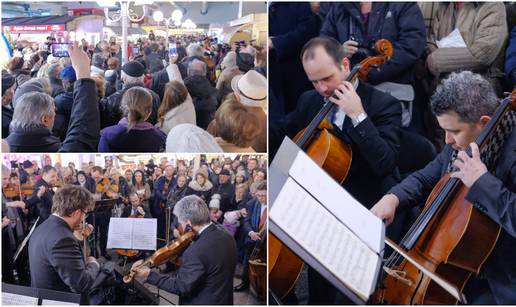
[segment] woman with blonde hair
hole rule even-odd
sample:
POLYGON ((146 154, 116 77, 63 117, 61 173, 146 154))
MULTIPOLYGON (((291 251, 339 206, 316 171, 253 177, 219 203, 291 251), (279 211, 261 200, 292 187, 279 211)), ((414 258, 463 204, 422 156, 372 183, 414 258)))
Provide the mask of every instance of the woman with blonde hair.
POLYGON ((251 146, 260 133, 260 123, 258 117, 248 108, 236 101, 234 95, 229 95, 228 98, 217 111, 215 115, 215 122, 216 140, 220 147, 226 152, 245 152, 252 153, 256 151, 251 146))
POLYGON ((160 152, 164 147, 166 135, 147 121, 152 111, 152 96, 147 89, 137 86, 129 89, 124 94, 122 100, 121 107, 124 113, 124 116, 117 125, 104 128, 100 131, 101 136, 98 148, 99 152, 160 152))
POLYGON ((162 102, 158 110, 158 122, 155 126, 160 129, 165 133, 168 134, 171 129, 178 125, 187 123, 195 125, 196 123, 196 117, 195 108, 192 99, 183 83, 179 81, 171 81, 166 84, 162 102))

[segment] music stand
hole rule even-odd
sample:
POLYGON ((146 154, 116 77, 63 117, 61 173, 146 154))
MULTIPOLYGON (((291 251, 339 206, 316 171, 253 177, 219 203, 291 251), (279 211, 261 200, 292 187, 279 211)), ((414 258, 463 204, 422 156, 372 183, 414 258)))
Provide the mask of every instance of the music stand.
POLYGON ((43 300, 48 300, 59 301, 79 305, 81 302, 81 295, 76 293, 56 291, 52 290, 35 288, 16 285, 4 283, 2 283, 2 292, 25 296, 33 297, 38 299, 37 305, 42 305, 43 300))

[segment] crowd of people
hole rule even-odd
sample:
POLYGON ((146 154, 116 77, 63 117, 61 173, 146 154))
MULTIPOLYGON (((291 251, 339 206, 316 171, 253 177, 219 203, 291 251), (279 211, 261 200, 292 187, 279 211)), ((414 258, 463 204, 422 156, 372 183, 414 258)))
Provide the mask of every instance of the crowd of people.
POLYGON ((84 39, 79 44, 70 46, 69 57, 59 57, 52 54, 55 38, 49 36, 44 43, 16 42, 14 55, 2 71, 2 135, 12 152, 200 152, 266 152, 267 87, 266 72, 267 57, 265 48, 237 41, 230 45, 218 43, 217 39, 204 35, 186 35, 178 37, 162 37, 151 34, 128 44, 128 63, 122 63, 121 44, 114 38, 89 45, 84 39))
MULTIPOLYGON (((255 245, 263 239, 259 234, 267 220, 267 184, 266 159, 262 156, 251 156, 243 155, 233 159, 223 156, 207 161, 201 156, 190 160, 170 160, 164 157, 156 163, 152 160, 128 167, 117 167, 118 161, 112 156, 107 156, 103 168, 92 163, 85 163, 77 169, 73 161, 65 165, 52 163, 48 155, 41 161, 11 161, 10 167, 2 166, 2 242, 3 246, 2 269, 2 282, 52 289, 52 285, 45 284, 45 279, 33 273, 32 266, 34 256, 27 254, 31 249, 32 240, 16 260, 13 256, 33 226, 37 231, 56 211, 55 202, 57 192, 70 186, 83 187, 97 205, 91 206, 86 222, 92 225, 92 236, 96 240, 88 240, 92 257, 110 260, 116 256, 121 266, 148 257, 153 251, 146 251, 126 258, 106 248, 110 217, 139 217, 157 219, 157 245, 158 249, 184 234, 184 226, 173 209, 183 199, 193 195, 203 204, 209 216, 209 223, 216 225, 231 237, 236 247, 234 260, 241 264, 230 276, 237 275, 242 279, 242 284, 236 286, 236 291, 245 290, 249 287, 248 261, 255 245), (99 202, 112 201, 112 207, 102 210, 99 202)), ((87 293, 90 283, 82 289, 64 279, 57 290, 70 292, 87 293)), ((197 281, 189 279, 191 293, 170 291, 190 300, 197 281)), ((160 273, 166 273, 178 269, 169 261, 160 273)), ((228 281, 233 292, 233 277, 228 281)), ((230 304, 232 300, 232 299, 217 303, 230 304)))

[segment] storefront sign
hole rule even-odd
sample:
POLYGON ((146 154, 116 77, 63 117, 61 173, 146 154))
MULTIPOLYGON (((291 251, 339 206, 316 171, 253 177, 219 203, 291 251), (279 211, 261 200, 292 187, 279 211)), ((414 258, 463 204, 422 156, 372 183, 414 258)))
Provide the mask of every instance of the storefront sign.
POLYGON ((64 31, 65 29, 65 25, 63 24, 59 24, 55 25, 31 25, 9 26, 3 26, 3 31, 8 31, 14 33, 35 32, 45 32, 60 31, 64 31))

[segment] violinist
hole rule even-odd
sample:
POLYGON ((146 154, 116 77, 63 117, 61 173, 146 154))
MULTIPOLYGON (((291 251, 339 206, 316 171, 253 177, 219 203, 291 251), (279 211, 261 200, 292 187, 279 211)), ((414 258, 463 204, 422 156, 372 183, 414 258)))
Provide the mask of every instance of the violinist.
POLYGON ((453 73, 439 85, 431 100, 431 109, 439 124, 444 129, 446 145, 440 154, 424 168, 412 174, 390 190, 371 210, 375 215, 389 223, 393 222, 396 209, 401 206, 414 206, 424 202, 440 178, 451 171, 451 176, 460 179, 469 190, 466 200, 501 226, 502 230, 494 249, 485 263, 478 278, 472 277, 464 292, 469 303, 485 305, 501 304, 506 305, 516 304, 516 140, 516 129, 512 129, 499 152, 498 161, 493 174, 487 171, 485 164, 480 160, 478 146, 474 142, 489 121, 500 103, 490 83, 478 74, 465 71, 458 73, 453 73), (471 147, 472 157, 466 154, 467 147, 471 147))
POLYGON ((151 216, 149 212, 144 209, 144 208, 141 204, 140 197, 135 193, 133 192, 129 194, 129 198, 130 206, 126 206, 121 216, 122 218, 129 217, 143 216, 145 218, 151 218, 151 216))
POLYGON ((183 228, 190 227, 197 235, 196 241, 187 248, 182 257, 183 262, 176 273, 170 276, 152 271, 147 266, 140 266, 142 261, 135 262, 131 270, 135 273, 135 277, 143 279, 148 283, 175 294, 179 295, 179 305, 233 305, 233 277, 237 259, 237 252, 234 239, 223 229, 210 222, 209 210, 205 202, 199 196, 191 195, 183 198, 174 206, 174 212, 183 228))
MULTIPOLYGON (((108 260, 111 260, 111 256, 107 254, 106 250, 109 220, 111 216, 111 212, 106 210, 102 211, 95 211, 94 215, 95 221, 95 234, 99 239, 101 256, 102 256, 108 260)), ((98 166, 94 166, 91 170, 91 176, 94 181, 95 185, 95 189, 94 200, 96 201, 108 198, 106 192, 109 188, 110 183, 108 178, 103 177, 103 169, 98 166)))
MULTIPOLYGON (((341 44, 333 38, 317 37, 307 42, 300 53, 305 72, 315 88, 302 94, 299 99, 295 110, 278 121, 270 123, 269 136, 272 152, 279 147, 285 135, 292 138, 310 123, 326 101, 338 105, 338 111, 330 115, 329 120, 333 126, 332 133, 350 145, 353 153, 351 167, 343 186, 352 196, 365 206, 369 208, 381 198, 388 188, 398 182, 397 159, 400 144, 401 108, 399 101, 389 95, 379 91, 361 80, 352 83, 345 81, 350 72, 350 60, 346 57, 341 44)), ((335 303, 337 290, 314 270, 309 269, 309 304, 325 305, 335 303)))
POLYGON ((138 194, 141 200, 142 205, 149 211, 149 199, 151 195, 151 191, 149 186, 147 182, 145 180, 145 176, 143 171, 138 169, 139 170, 134 171, 133 176, 131 183, 131 192, 134 192, 138 194))
MULTIPOLYGON (((167 201, 168 196, 176 182, 176 180, 174 177, 174 168, 172 164, 166 164, 164 175, 160 177, 155 181, 154 186, 154 196, 152 209, 156 218, 157 216, 158 238, 165 238, 165 209, 167 201)), ((163 241, 159 240, 158 243, 158 247, 163 246, 163 241)), ((158 166, 156 169, 160 169, 158 166)))
MULTIPOLYGON (((94 257, 84 257, 81 247, 74 233, 84 219, 86 214, 93 209, 94 200, 91 193, 79 186, 66 185, 55 194, 52 215, 35 230, 28 243, 32 287, 36 288, 77 293, 81 294, 81 304, 88 303, 87 296, 93 285, 99 271, 100 266, 94 257)), ((89 224, 83 234, 86 238, 91 232, 92 228, 89 224)))
POLYGON ((53 188, 58 182, 58 174, 56 169, 52 166, 46 164, 41 171, 42 177, 35 183, 34 188, 33 197, 31 197, 35 200, 36 210, 36 216, 40 217, 39 223, 43 222, 50 216, 53 202, 52 198, 53 198, 55 192, 53 188))

